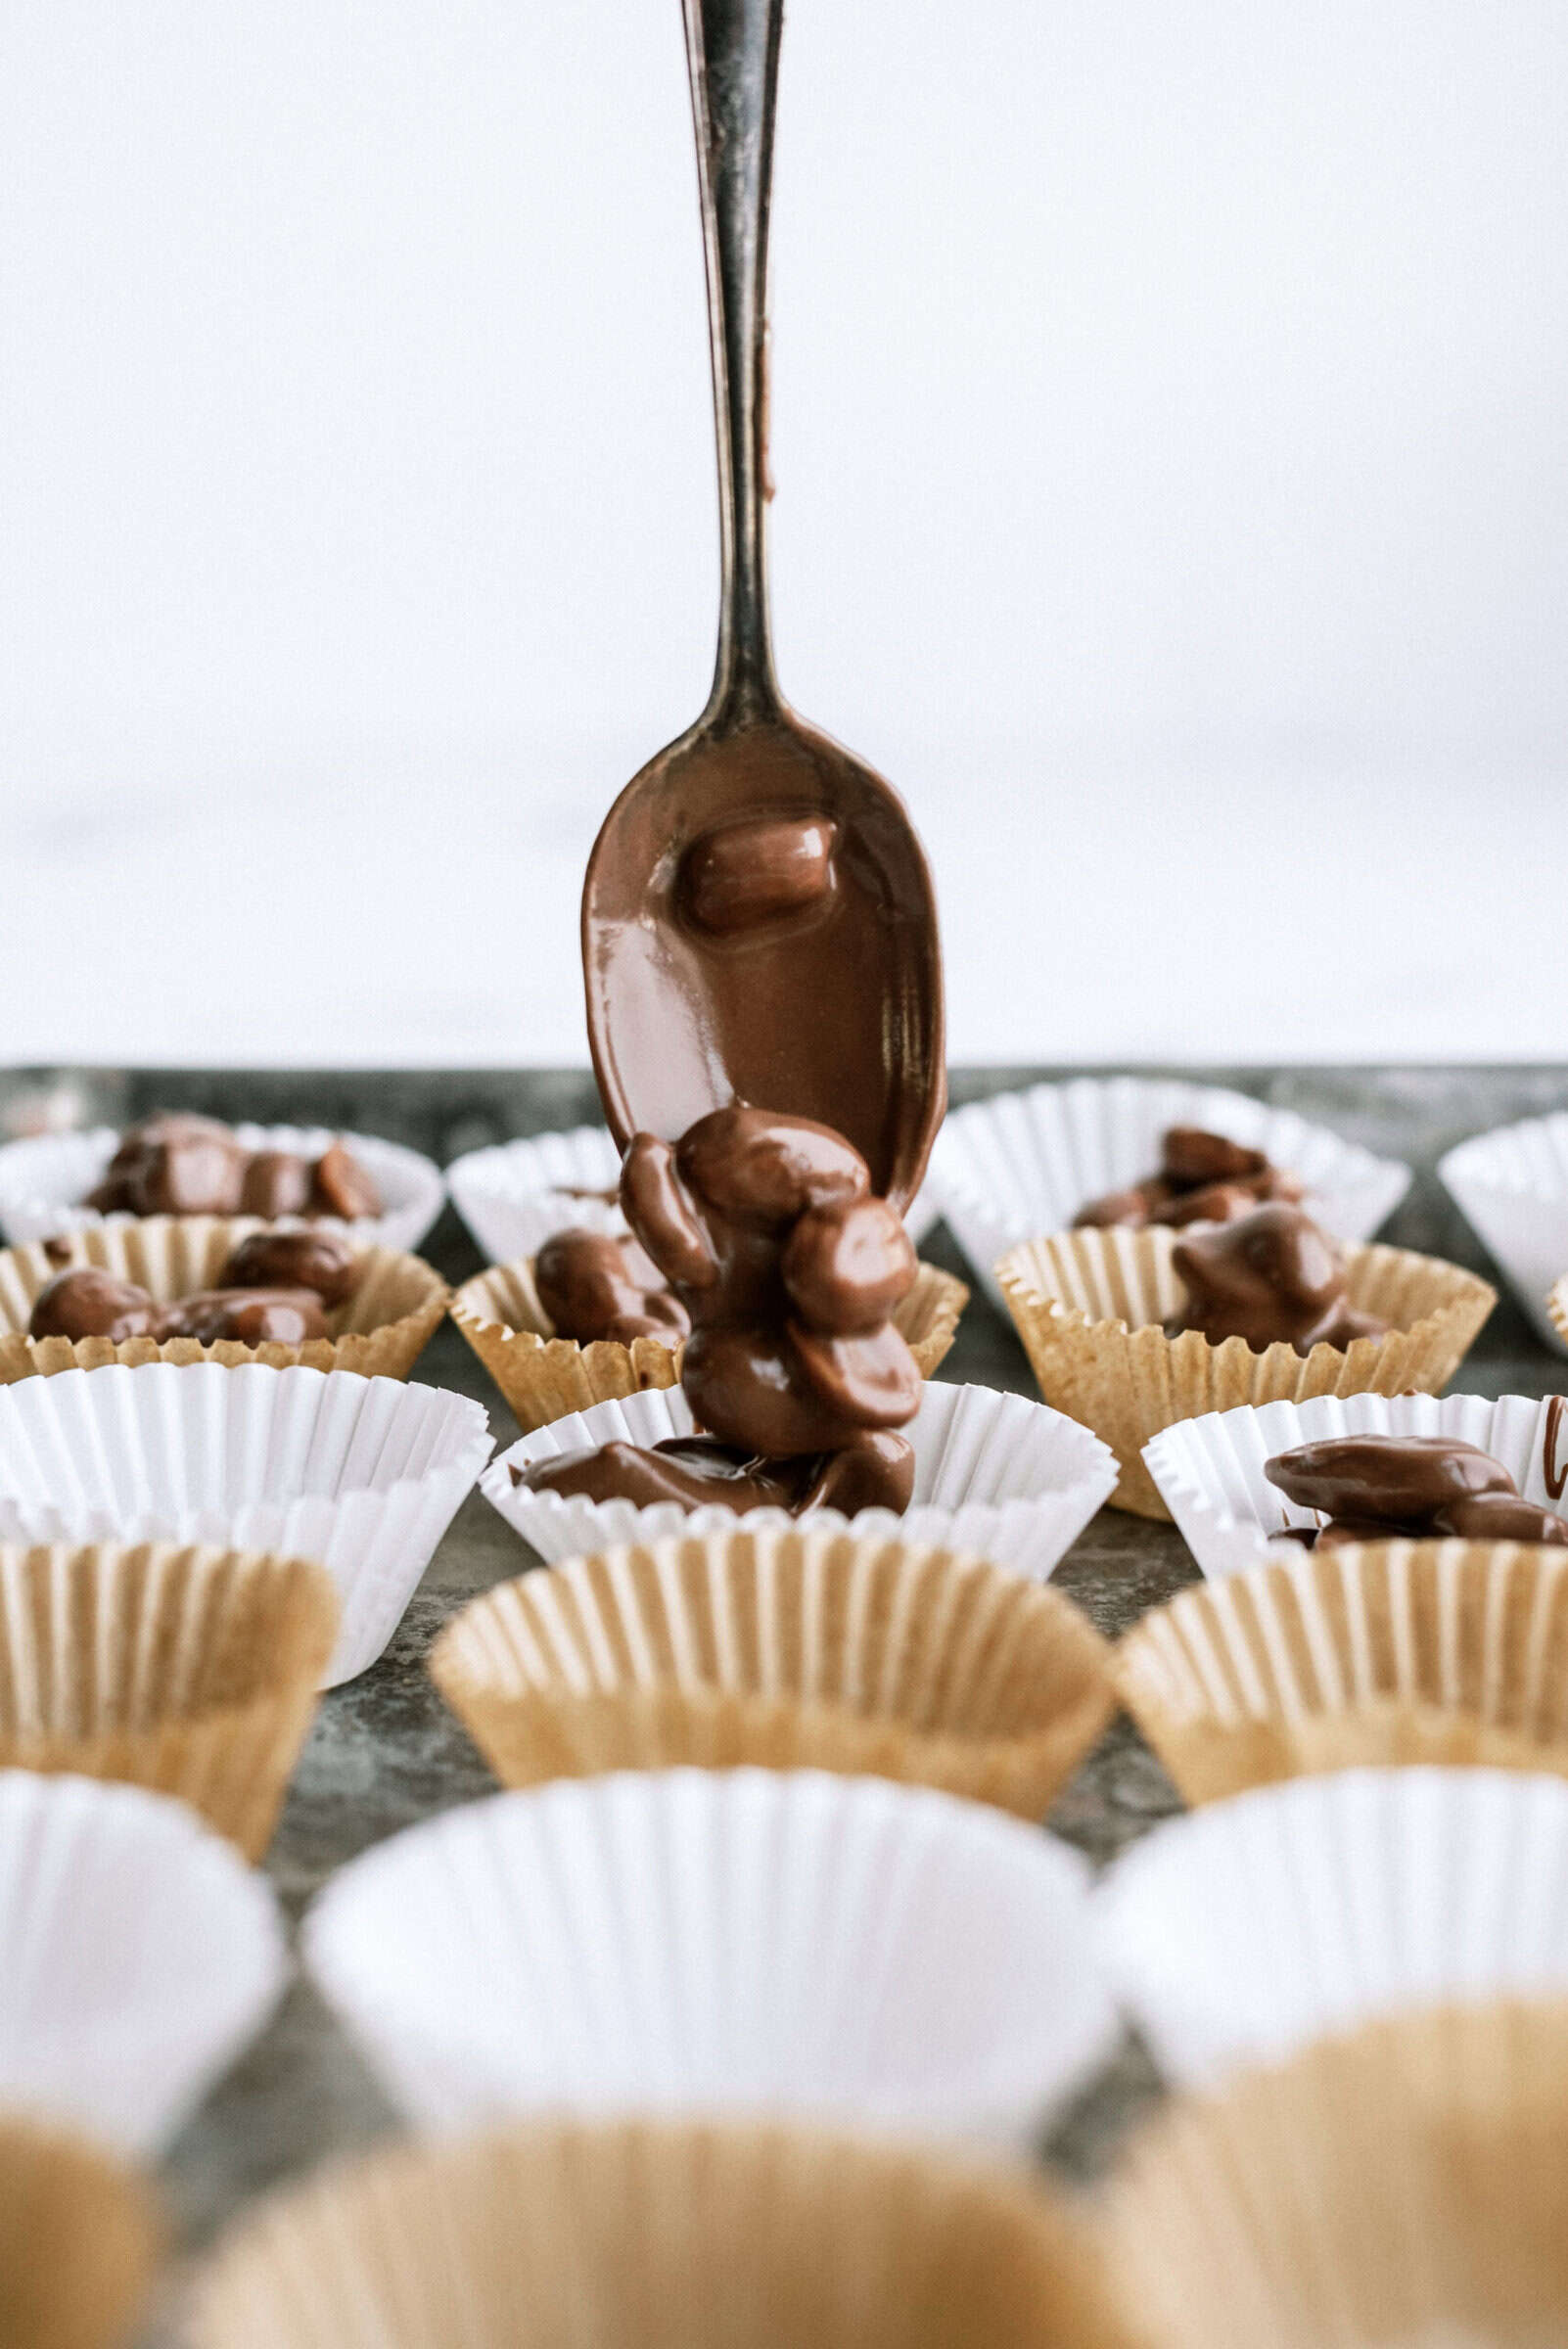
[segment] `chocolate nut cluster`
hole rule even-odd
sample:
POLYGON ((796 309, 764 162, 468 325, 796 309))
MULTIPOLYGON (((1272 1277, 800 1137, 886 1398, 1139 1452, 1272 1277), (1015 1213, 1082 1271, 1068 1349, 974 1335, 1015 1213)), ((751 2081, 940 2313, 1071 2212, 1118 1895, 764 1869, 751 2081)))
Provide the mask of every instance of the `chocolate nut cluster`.
POLYGON ((630 1346, 637 1337, 648 1336, 673 1348, 691 1327, 685 1310, 662 1282, 658 1269, 635 1242, 573 1225, 548 1236, 534 1260, 533 1276, 539 1303, 556 1335, 584 1344, 608 1340, 630 1346))
POLYGON ((62 1337, 73 1342, 100 1335, 115 1345, 143 1335, 160 1342, 188 1336, 207 1346, 229 1339, 254 1347, 269 1342, 293 1345, 328 1335, 327 1312, 347 1300, 358 1278, 358 1258, 346 1239, 334 1232, 317 1229, 252 1233, 230 1253, 215 1287, 161 1306, 145 1288, 92 1266, 62 1270, 37 1293, 29 1319, 29 1334, 35 1339, 62 1337))
POLYGON ((1475 1446, 1454 1440, 1365 1435, 1322 1440, 1274 1456, 1266 1463, 1265 1474, 1292 1502, 1324 1513, 1327 1522, 1298 1535, 1314 1547, 1395 1539, 1466 1539, 1568 1545, 1568 1524, 1551 1512, 1523 1499, 1508 1469, 1475 1446))
POLYGON ((324 1216, 349 1221, 381 1215, 384 1204, 368 1171, 338 1141, 314 1161, 287 1151, 246 1149, 231 1128, 217 1121, 188 1113, 160 1112, 124 1132, 103 1179, 84 1204, 102 1213, 237 1216, 254 1215, 269 1220, 290 1216, 324 1216))
POLYGON ((1187 1292, 1184 1313, 1167 1326, 1171 1335, 1196 1329, 1214 1344, 1238 1336, 1255 1352, 1282 1341, 1304 1357, 1320 1343, 1344 1349, 1357 1338, 1384 1336, 1389 1324, 1347 1304, 1344 1262, 1332 1240, 1300 1209, 1272 1202, 1207 1232, 1193 1233, 1174 1246, 1172 1262, 1187 1292))
POLYGON ((1139 1227, 1155 1223, 1181 1226, 1200 1221, 1228 1222, 1266 1200, 1293 1203, 1303 1198, 1305 1186, 1295 1174, 1272 1165, 1264 1152, 1243 1146, 1208 1129, 1180 1126, 1168 1128, 1163 1138, 1160 1172, 1130 1187, 1087 1202, 1075 1217, 1075 1225, 1139 1227))

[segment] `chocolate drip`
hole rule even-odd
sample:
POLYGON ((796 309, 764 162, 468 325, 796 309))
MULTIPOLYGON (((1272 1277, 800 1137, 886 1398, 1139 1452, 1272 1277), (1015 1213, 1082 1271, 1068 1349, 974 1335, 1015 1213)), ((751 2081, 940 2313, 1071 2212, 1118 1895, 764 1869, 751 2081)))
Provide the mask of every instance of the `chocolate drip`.
POLYGON ((739 1513, 771 1506, 795 1515, 824 1505, 847 1513, 879 1506, 901 1514, 908 1505, 913 1484, 913 1451, 902 1438, 872 1434, 831 1454, 766 1460, 704 1437, 671 1438, 648 1450, 618 1442, 562 1454, 527 1470, 511 1469, 513 1483, 533 1490, 584 1496, 596 1503, 620 1497, 640 1507, 672 1500, 687 1508, 717 1504, 739 1513))
POLYGON ((1452 1538, 1568 1545, 1568 1523, 1521 1497, 1507 1469, 1474 1446, 1444 1438, 1402 1438, 1370 1435, 1321 1440, 1269 1459, 1264 1474, 1296 1504, 1324 1512, 1329 1521, 1315 1535, 1318 1547, 1370 1540, 1452 1538))

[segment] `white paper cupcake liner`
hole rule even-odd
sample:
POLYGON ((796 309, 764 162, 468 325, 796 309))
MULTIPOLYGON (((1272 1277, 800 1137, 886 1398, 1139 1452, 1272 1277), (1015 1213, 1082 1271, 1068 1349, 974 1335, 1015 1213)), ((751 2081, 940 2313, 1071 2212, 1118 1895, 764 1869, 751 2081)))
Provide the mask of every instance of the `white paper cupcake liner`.
POLYGON ((165 2144, 256 2030, 280 1995, 289 1970, 281 1919, 270 1887, 182 1803, 136 1787, 20 1772, 0 1772, 0 2103, 73 2128, 126 2155, 151 2156, 165 2144))
POLYGON ((1507 1771, 1411 1768, 1346 1771, 1259 1788, 1157 1827, 1115 1865, 1094 1897, 1100 1947, 1115 1986, 1168 2077, 1180 2086, 1210 2086, 1240 2065, 1285 2059, 1315 2039, 1384 2015, 1440 2004, 1568 1992, 1568 1779, 1507 1771))
POLYGON ((1117 1483, 1115 1455, 1088 1429, 1044 1405, 989 1388, 927 1383, 909 1433, 916 1454, 914 1502, 901 1518, 885 1509, 860 1511, 852 1518, 824 1508, 792 1520, 778 1508, 737 1514, 716 1506, 689 1511, 672 1502, 640 1508, 623 1498, 601 1502, 518 1487, 510 1472, 574 1450, 622 1440, 644 1447, 693 1432, 692 1413, 679 1388, 645 1392, 559 1420, 523 1439, 493 1462, 480 1481, 483 1494, 547 1563, 630 1543, 646 1544, 669 1535, 818 1525, 972 1554, 1035 1580, 1046 1580, 1117 1483))
MULTIPOLYGON (((497 1266, 534 1255, 552 1232, 572 1226, 623 1234, 628 1229, 617 1201, 574 1196, 574 1191, 614 1191, 620 1182, 621 1156, 606 1128, 586 1126, 519 1139, 470 1152, 450 1164, 445 1178, 455 1206, 478 1245, 497 1266)), ((903 1221, 917 1246, 938 1217, 939 1207, 927 1188, 920 1191, 903 1221)))
POLYGON ((103 1540, 206 1543, 318 1560, 332 1574, 344 1605, 338 1639, 323 1684, 331 1686, 367 1669, 385 1649, 448 1525, 489 1454, 491 1441, 483 1405, 445 1390, 343 1371, 155 1363, 65 1372, 0 1387, 0 1541, 26 1544, 103 1540))
POLYGON ((993 1271, 997 1260, 1013 1245, 1067 1229, 1086 1202, 1157 1173, 1164 1132, 1172 1125, 1195 1125, 1266 1152, 1274 1164, 1299 1174, 1310 1189, 1306 1205, 1330 1231, 1349 1242, 1368 1239, 1399 1204, 1412 1179, 1408 1166, 1380 1158, 1293 1113, 1226 1089, 1172 1080, 1086 1077, 992 1097, 949 1114, 935 1145, 927 1183, 937 1206, 995 1304, 1007 1310, 993 1271))
MULTIPOLYGON (((109 1218, 81 1203, 102 1179, 121 1136, 112 1128, 31 1137, 0 1147, 0 1230, 13 1245, 103 1224, 137 1220, 117 1214, 109 1218)), ((323 1128, 264 1127, 243 1122, 232 1129, 246 1149, 288 1151, 315 1160, 340 1139, 373 1177, 385 1205, 381 1216, 351 1220, 318 1219, 346 1230, 359 1246, 381 1245, 398 1251, 413 1251, 438 1218, 446 1192, 442 1174, 432 1161, 402 1144, 323 1128)), ((300 1218, 278 1219, 283 1225, 299 1224, 300 1218)))
POLYGON ((1556 1352, 1568 1352, 1568 1343, 1554 1324, 1546 1304, 1547 1294, 1568 1264, 1568 1110, 1477 1134, 1447 1153, 1437 1164, 1439 1176, 1503 1274, 1516 1299, 1542 1338, 1556 1352))
POLYGON ((1110 2050, 1117 2025, 1093 1954, 1081 1856, 1022 1822, 932 1790, 819 1773, 674 1771, 566 1780, 471 1804, 402 1833, 343 1868, 308 1912, 302 1939, 308 1968, 400 2107, 422 2127, 447 2130, 510 2110, 850 2114, 863 2124, 1023 2140, 1110 2050))
POLYGON ((1264 1474, 1268 1459, 1307 1444, 1344 1436, 1440 1437, 1473 1444, 1510 1471, 1522 1497, 1560 1515, 1568 1515, 1568 1497, 1560 1488, 1568 1469, 1568 1405, 1555 1398, 1356 1394, 1275 1402, 1184 1419, 1154 1436, 1141 1454, 1151 1477, 1201 1570, 1211 1578, 1302 1554, 1300 1543, 1282 1538, 1288 1529, 1321 1524, 1322 1514, 1292 1503, 1264 1474))

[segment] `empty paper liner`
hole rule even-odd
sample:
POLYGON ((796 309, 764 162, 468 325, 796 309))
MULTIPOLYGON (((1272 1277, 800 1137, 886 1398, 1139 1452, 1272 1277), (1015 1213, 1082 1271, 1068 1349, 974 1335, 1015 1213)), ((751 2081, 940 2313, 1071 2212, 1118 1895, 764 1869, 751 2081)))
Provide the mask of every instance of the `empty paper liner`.
POLYGON ((973 2133, 1025 2142, 1108 2051, 1117 2030, 1088 1931, 1085 1863, 1057 1840, 995 1810, 921 1787, 812 1772, 680 1770, 563 1780, 456 1808, 380 1844, 338 1872, 307 1914, 302 1942, 308 1968, 399 2108, 424 2128, 453 2129, 511 2111, 807 2114, 939 2134, 973 2133))
POLYGON ((141 2180, 76 2138, 10 2119, 0 2124, 0 2338, 8 2349, 130 2349, 150 2295, 161 2234, 153 2196, 141 2180))
POLYGON ((640 1507, 622 1497, 604 1501, 526 1488, 513 1476, 539 1460, 617 1440, 648 1447, 692 1432, 693 1419, 683 1392, 673 1387, 608 1403, 531 1433, 492 1463, 480 1482, 485 1497, 541 1556, 552 1561, 686 1534, 787 1528, 792 1522, 969 1553, 1032 1578, 1045 1579, 1106 1498, 1117 1478, 1114 1456, 1087 1428, 1029 1399, 989 1388, 928 1383, 907 1433, 916 1455, 912 1503, 901 1517, 887 1509, 861 1510, 852 1518, 832 1509, 810 1510, 795 1521, 778 1508, 740 1513, 713 1504, 690 1511, 674 1501, 640 1507))
POLYGON ((475 1600, 442 1634, 430 1660, 434 1678, 506 1785, 619 1769, 805 1767, 925 1782, 1038 1819, 1111 1714, 1106 1643, 1073 1605, 1044 1587, 950 1552, 827 1531, 769 1530, 669 1539, 526 1575, 475 1600))
POLYGON ((1307 1208, 1324 1227, 1346 1242, 1367 1241, 1398 1205, 1411 1181, 1408 1166, 1380 1158, 1293 1113, 1227 1089, 1188 1082, 1124 1077, 1077 1079, 996 1095, 949 1113, 934 1148, 928 1186, 975 1270, 999 1306, 1006 1305, 993 1268, 1004 1252, 1038 1235, 1067 1230, 1086 1203, 1153 1175, 1161 1163, 1163 1135, 1172 1126, 1195 1126, 1264 1151, 1275 1166, 1298 1174, 1308 1185, 1307 1208))
MULTIPOLYGON (((598 1404, 677 1384, 682 1349, 641 1335, 629 1345, 605 1339, 582 1344, 555 1336, 538 1301, 530 1259, 520 1259, 474 1277, 451 1300, 452 1318, 495 1381, 525 1434, 598 1404)), ((969 1292, 963 1283, 938 1267, 921 1264, 914 1286, 892 1316, 910 1347, 923 1377, 930 1379, 950 1348, 969 1292)))
POLYGON ((331 1576, 343 1606, 338 1637, 321 1677, 328 1686, 362 1672, 384 1651, 441 1538, 492 1448, 482 1405, 444 1390, 348 1372, 205 1363, 74 1370, 0 1388, 0 1541, 27 1543, 101 1540, 201 1543, 318 1560, 331 1576))
POLYGON ((1044 1400, 1095 1429, 1114 1450, 1123 1471, 1112 1504, 1153 1518, 1169 1513, 1140 1456, 1144 1445, 1163 1428, 1204 1412, 1318 1395, 1441 1390, 1461 1359, 1496 1302, 1493 1289, 1473 1274, 1436 1259, 1375 1244, 1346 1250, 1347 1302, 1391 1323, 1383 1338, 1358 1338, 1345 1350, 1319 1343, 1305 1359, 1283 1342, 1254 1353, 1239 1336, 1215 1344, 1195 1330, 1168 1338, 1162 1324, 1181 1312, 1185 1293, 1171 1260, 1177 1233, 1156 1228, 1067 1231, 1015 1248, 997 1264, 998 1276, 1044 1400))
POLYGON ((267 1846, 294 1766, 315 1712, 317 1686, 335 1636, 339 1607, 329 1575, 304 1560, 166 1544, 0 1547, 0 1767, 124 1780, 183 1799, 254 1861, 267 1846))
POLYGON ((393 2147, 332 2169, 267 2203, 235 2231, 196 2284, 187 2337, 193 2349, 1128 2349, 1088 2230, 1062 2213, 1040 2186, 1011 2170, 804 2131, 633 2122, 613 2127, 521 2126, 438 2148, 393 2147))
POLYGON ((1115 1650, 1114 1674, 1121 1696, 1189 1803, 1210 1801, 1267 1781, 1363 1765, 1425 1763, 1568 1773, 1568 1549, 1455 1541, 1347 1545, 1240 1573, 1181 1593, 1144 1618, 1115 1650))
POLYGON ((1547 1294, 1568 1264, 1568 1112, 1560 1111, 1473 1136, 1449 1152, 1438 1164, 1438 1174, 1504 1275, 1519 1304, 1545 1341, 1559 1353, 1568 1345, 1561 1325, 1547 1309, 1547 1294))
POLYGON ((1165 1429, 1144 1448, 1144 1463, 1204 1574, 1212 1578, 1301 1554, 1288 1530, 1323 1523, 1323 1513, 1294 1504, 1267 1477, 1267 1463, 1280 1453, 1330 1438, 1366 1435, 1461 1440, 1491 1455, 1509 1472, 1521 1497, 1562 1515, 1568 1472, 1568 1403, 1558 1398, 1362 1394, 1206 1413, 1165 1429))
POLYGON ((326 1313, 330 1336, 290 1347, 272 1340, 254 1348, 230 1339, 205 1347, 189 1336, 159 1342, 147 1335, 113 1344, 107 1337, 30 1339, 26 1329, 36 1294, 61 1270, 89 1264, 143 1286, 161 1304, 215 1286, 232 1249, 250 1232, 267 1227, 254 1218, 156 1218, 103 1222, 48 1243, 36 1242, 0 1252, 0 1385, 39 1373, 160 1360, 349 1369, 368 1375, 406 1376, 442 1316, 448 1293, 438 1274, 419 1258, 377 1246, 361 1251, 359 1280, 349 1300, 326 1313))
POLYGON ((1182 2099, 1156 2116, 1135 2141, 1103 2203, 1101 2238, 1130 2325, 1159 2349, 1554 2349, 1568 2338, 1568 2007, 1500 2005, 1382 2022, 1309 2050, 1288 2065, 1240 2077, 1221 2096, 1182 2099))
POLYGON ((1157 1827, 1115 1864, 1095 1897, 1102 1951, 1119 1991, 1170 2079, 1203 2086, 1249 2062, 1284 2059, 1311 2041, 1388 2013, 1507 1996, 1568 1996, 1568 1779, 1508 1770, 1410 1768, 1346 1770, 1254 1789, 1157 1827))
MULTIPOLYGON (((348 1234, 357 1246, 404 1250, 415 1249, 439 1215, 446 1185, 433 1161, 400 1144, 327 1128, 239 1124, 231 1129, 244 1150, 284 1152, 314 1160, 341 1141, 373 1178, 384 1204, 380 1216, 349 1220, 310 1218, 348 1234)), ((82 1203, 103 1177, 121 1136, 112 1128, 31 1137, 0 1147, 0 1230, 13 1245, 129 1219, 117 1214, 107 1217, 82 1203)), ((297 1226, 303 1219, 288 1216, 276 1220, 281 1226, 297 1226)))
POLYGON ((283 1989, 289 1967, 277 1903, 267 1884, 183 1803, 137 1786, 6 1770, 0 1773, 0 2105, 72 2127, 123 2153, 150 2157, 164 2145, 262 2022, 283 1989))

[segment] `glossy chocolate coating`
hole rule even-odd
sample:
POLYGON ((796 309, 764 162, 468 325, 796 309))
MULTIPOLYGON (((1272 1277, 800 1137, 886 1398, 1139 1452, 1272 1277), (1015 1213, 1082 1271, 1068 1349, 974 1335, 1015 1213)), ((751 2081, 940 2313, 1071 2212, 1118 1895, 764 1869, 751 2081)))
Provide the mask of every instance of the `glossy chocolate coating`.
POLYGON ((1316 1546, 1331 1547, 1360 1541, 1450 1538, 1568 1545, 1568 1523, 1518 1497, 1512 1477, 1500 1463, 1471 1445, 1443 1438, 1404 1438, 1371 1435, 1324 1440, 1276 1456, 1266 1463, 1265 1475, 1297 1504, 1325 1512, 1330 1520, 1316 1534, 1316 1546))
POLYGON ((1283 1203, 1267 1203, 1234 1221, 1199 1231, 1176 1243, 1172 1262, 1188 1294, 1183 1313, 1171 1326, 1172 1334, 1196 1329, 1214 1344, 1238 1336, 1255 1352, 1283 1341, 1305 1357, 1316 1343, 1345 1347, 1356 1337, 1382 1335, 1387 1325, 1346 1305, 1344 1266, 1333 1243, 1300 1209, 1283 1203))
POLYGON ((652 1336, 673 1348, 690 1327, 684 1309, 660 1280, 658 1270, 634 1241, 571 1226, 546 1238, 534 1261, 534 1281, 539 1303, 557 1336, 585 1344, 607 1339, 629 1345, 636 1336, 652 1336))
POLYGON ((320 1295, 308 1288, 227 1288, 194 1293, 161 1310, 158 1333, 161 1340, 189 1336, 205 1346, 227 1340, 254 1347, 270 1342, 295 1345, 329 1334, 320 1295))
POLYGON ((831 1506, 848 1515, 864 1508, 883 1507, 902 1515, 913 1491, 913 1450, 903 1438, 885 1434, 864 1437, 834 1453, 766 1460, 702 1437, 671 1439, 646 1450, 620 1443, 566 1453, 526 1471, 512 1470, 513 1482, 532 1490, 583 1496, 596 1502, 621 1497, 640 1507, 671 1500, 687 1508, 721 1505, 738 1513, 770 1506, 797 1515, 811 1507, 831 1506))
POLYGON ((1159 1173, 1126 1189, 1087 1202, 1074 1218, 1078 1227, 1141 1226, 1156 1222, 1180 1227, 1199 1221, 1227 1221, 1249 1213, 1254 1206, 1268 1200, 1294 1202, 1304 1196, 1304 1185, 1292 1173, 1272 1166, 1264 1153, 1200 1128, 1173 1127, 1162 1138, 1162 1164, 1159 1173))
POLYGON ((1516 1490, 1507 1470, 1473 1445, 1438 1438, 1403 1438, 1369 1435, 1321 1440, 1269 1459, 1264 1474, 1295 1503, 1335 1517, 1397 1522, 1422 1522, 1453 1503, 1480 1495, 1514 1495, 1516 1490))
POLYGON ((313 1203, 313 1172, 310 1162, 298 1154, 282 1151, 264 1151, 252 1154, 245 1168, 240 1212, 268 1220, 304 1215, 313 1203))
POLYGON ((868 1430, 892 1430, 911 1417, 919 1402, 920 1376, 906 1344, 887 1316, 916 1277, 913 1250, 892 1206, 872 1196, 866 1162, 843 1136, 811 1121, 731 1106, 701 1119, 674 1146, 649 1133, 636 1136, 626 1154, 621 1199, 631 1226, 691 1315, 692 1330, 682 1363, 682 1384, 699 1424, 745 1454, 775 1458, 838 1451, 868 1430))
POLYGON ((63 1337, 72 1342, 100 1335, 116 1344, 136 1336, 156 1334, 159 1310, 149 1292, 135 1283, 122 1280, 96 1267, 80 1267, 59 1273, 38 1291, 31 1309, 28 1329, 33 1338, 63 1337))
POLYGON ((316 1212, 346 1221, 376 1218, 383 1212, 383 1200, 373 1177, 341 1141, 333 1143, 314 1165, 312 1199, 316 1212))
POLYGON ((341 1233, 320 1227, 280 1231, 256 1231, 248 1235, 232 1252, 219 1276, 219 1288, 300 1288, 314 1291, 328 1308, 340 1305, 352 1293, 358 1278, 359 1259, 354 1249, 341 1233))
POLYGON ((247 1156, 229 1128, 210 1119, 184 1113, 159 1113, 123 1134, 102 1181, 86 1202, 103 1213, 124 1212, 136 1215, 231 1215, 240 1211, 247 1156))
POLYGON ((799 724, 761 721, 676 745, 637 776, 610 812, 591 856, 583 899, 583 951, 590 1045, 607 1122, 623 1150, 638 1131, 674 1141, 709 1112, 737 1102, 765 1104, 844 1133, 869 1165, 872 1188, 902 1212, 916 1191, 945 1102, 940 946, 929 872, 895 794, 835 745, 799 724))

